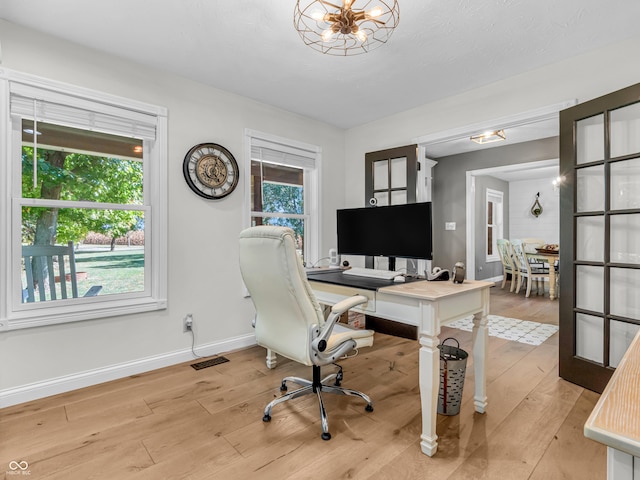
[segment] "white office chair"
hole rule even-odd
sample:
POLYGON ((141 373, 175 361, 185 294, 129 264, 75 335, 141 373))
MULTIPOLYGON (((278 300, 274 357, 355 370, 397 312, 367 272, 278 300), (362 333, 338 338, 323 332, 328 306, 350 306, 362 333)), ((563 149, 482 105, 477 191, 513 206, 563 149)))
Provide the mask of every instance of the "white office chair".
POLYGON ((239 252, 241 273, 256 309, 254 324, 257 344, 302 364, 313 367, 313 381, 295 377, 285 377, 279 390, 287 391, 286 381, 294 382, 302 387, 274 400, 267 405, 264 411, 263 421, 270 422, 272 408, 279 403, 305 395, 316 393, 319 401, 323 440, 330 440, 328 422, 321 394, 322 392, 361 397, 366 403, 366 411, 373 411, 373 401, 363 393, 341 387, 342 370, 321 380, 321 366, 333 363, 353 350, 373 344, 374 331, 352 329, 336 322, 344 312, 355 306, 367 302, 367 297, 355 296, 344 300, 332 307, 330 315, 326 320, 309 284, 301 261, 296 250, 293 230, 284 227, 258 226, 241 231, 239 252))

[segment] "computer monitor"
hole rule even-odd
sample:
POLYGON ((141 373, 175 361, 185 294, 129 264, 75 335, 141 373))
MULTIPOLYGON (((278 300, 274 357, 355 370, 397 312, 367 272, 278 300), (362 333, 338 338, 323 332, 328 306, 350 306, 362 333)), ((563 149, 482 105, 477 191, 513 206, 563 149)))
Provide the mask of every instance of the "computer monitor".
POLYGON ((422 202, 401 205, 381 206, 363 208, 343 209, 337 211, 337 245, 338 253, 342 255, 390 256, 390 265, 396 257, 403 258, 432 260, 432 202, 422 202))

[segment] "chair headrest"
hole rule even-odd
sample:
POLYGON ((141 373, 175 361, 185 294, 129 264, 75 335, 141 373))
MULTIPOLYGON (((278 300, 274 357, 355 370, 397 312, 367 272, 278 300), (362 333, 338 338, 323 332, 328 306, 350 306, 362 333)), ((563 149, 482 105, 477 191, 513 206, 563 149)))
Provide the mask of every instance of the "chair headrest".
POLYGON ((264 225, 252 227, 243 230, 240 234, 240 238, 262 238, 281 239, 288 235, 293 236, 295 235, 293 230, 288 227, 264 225))

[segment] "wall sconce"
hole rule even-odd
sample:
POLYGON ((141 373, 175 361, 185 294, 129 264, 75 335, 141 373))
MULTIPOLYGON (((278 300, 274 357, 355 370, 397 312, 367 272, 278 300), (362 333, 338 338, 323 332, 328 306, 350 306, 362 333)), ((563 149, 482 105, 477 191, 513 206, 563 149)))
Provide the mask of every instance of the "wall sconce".
POLYGON ((552 181, 553 187, 554 192, 557 192, 560 186, 566 181, 566 177, 564 176, 558 176, 557 178, 552 181))
POLYGON ((537 218, 542 214, 543 210, 543 208, 539 201, 540 194, 539 191, 536 195, 536 197, 535 201, 530 210, 531 214, 535 217, 537 218))

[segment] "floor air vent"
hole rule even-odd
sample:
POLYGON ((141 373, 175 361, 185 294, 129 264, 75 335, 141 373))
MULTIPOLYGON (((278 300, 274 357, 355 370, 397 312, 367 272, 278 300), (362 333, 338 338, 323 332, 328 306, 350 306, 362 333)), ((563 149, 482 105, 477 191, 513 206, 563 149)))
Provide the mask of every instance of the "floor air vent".
POLYGON ((229 361, 227 358, 221 356, 215 358, 196 363, 190 365, 196 370, 198 370, 206 368, 220 364, 225 363, 229 361))

